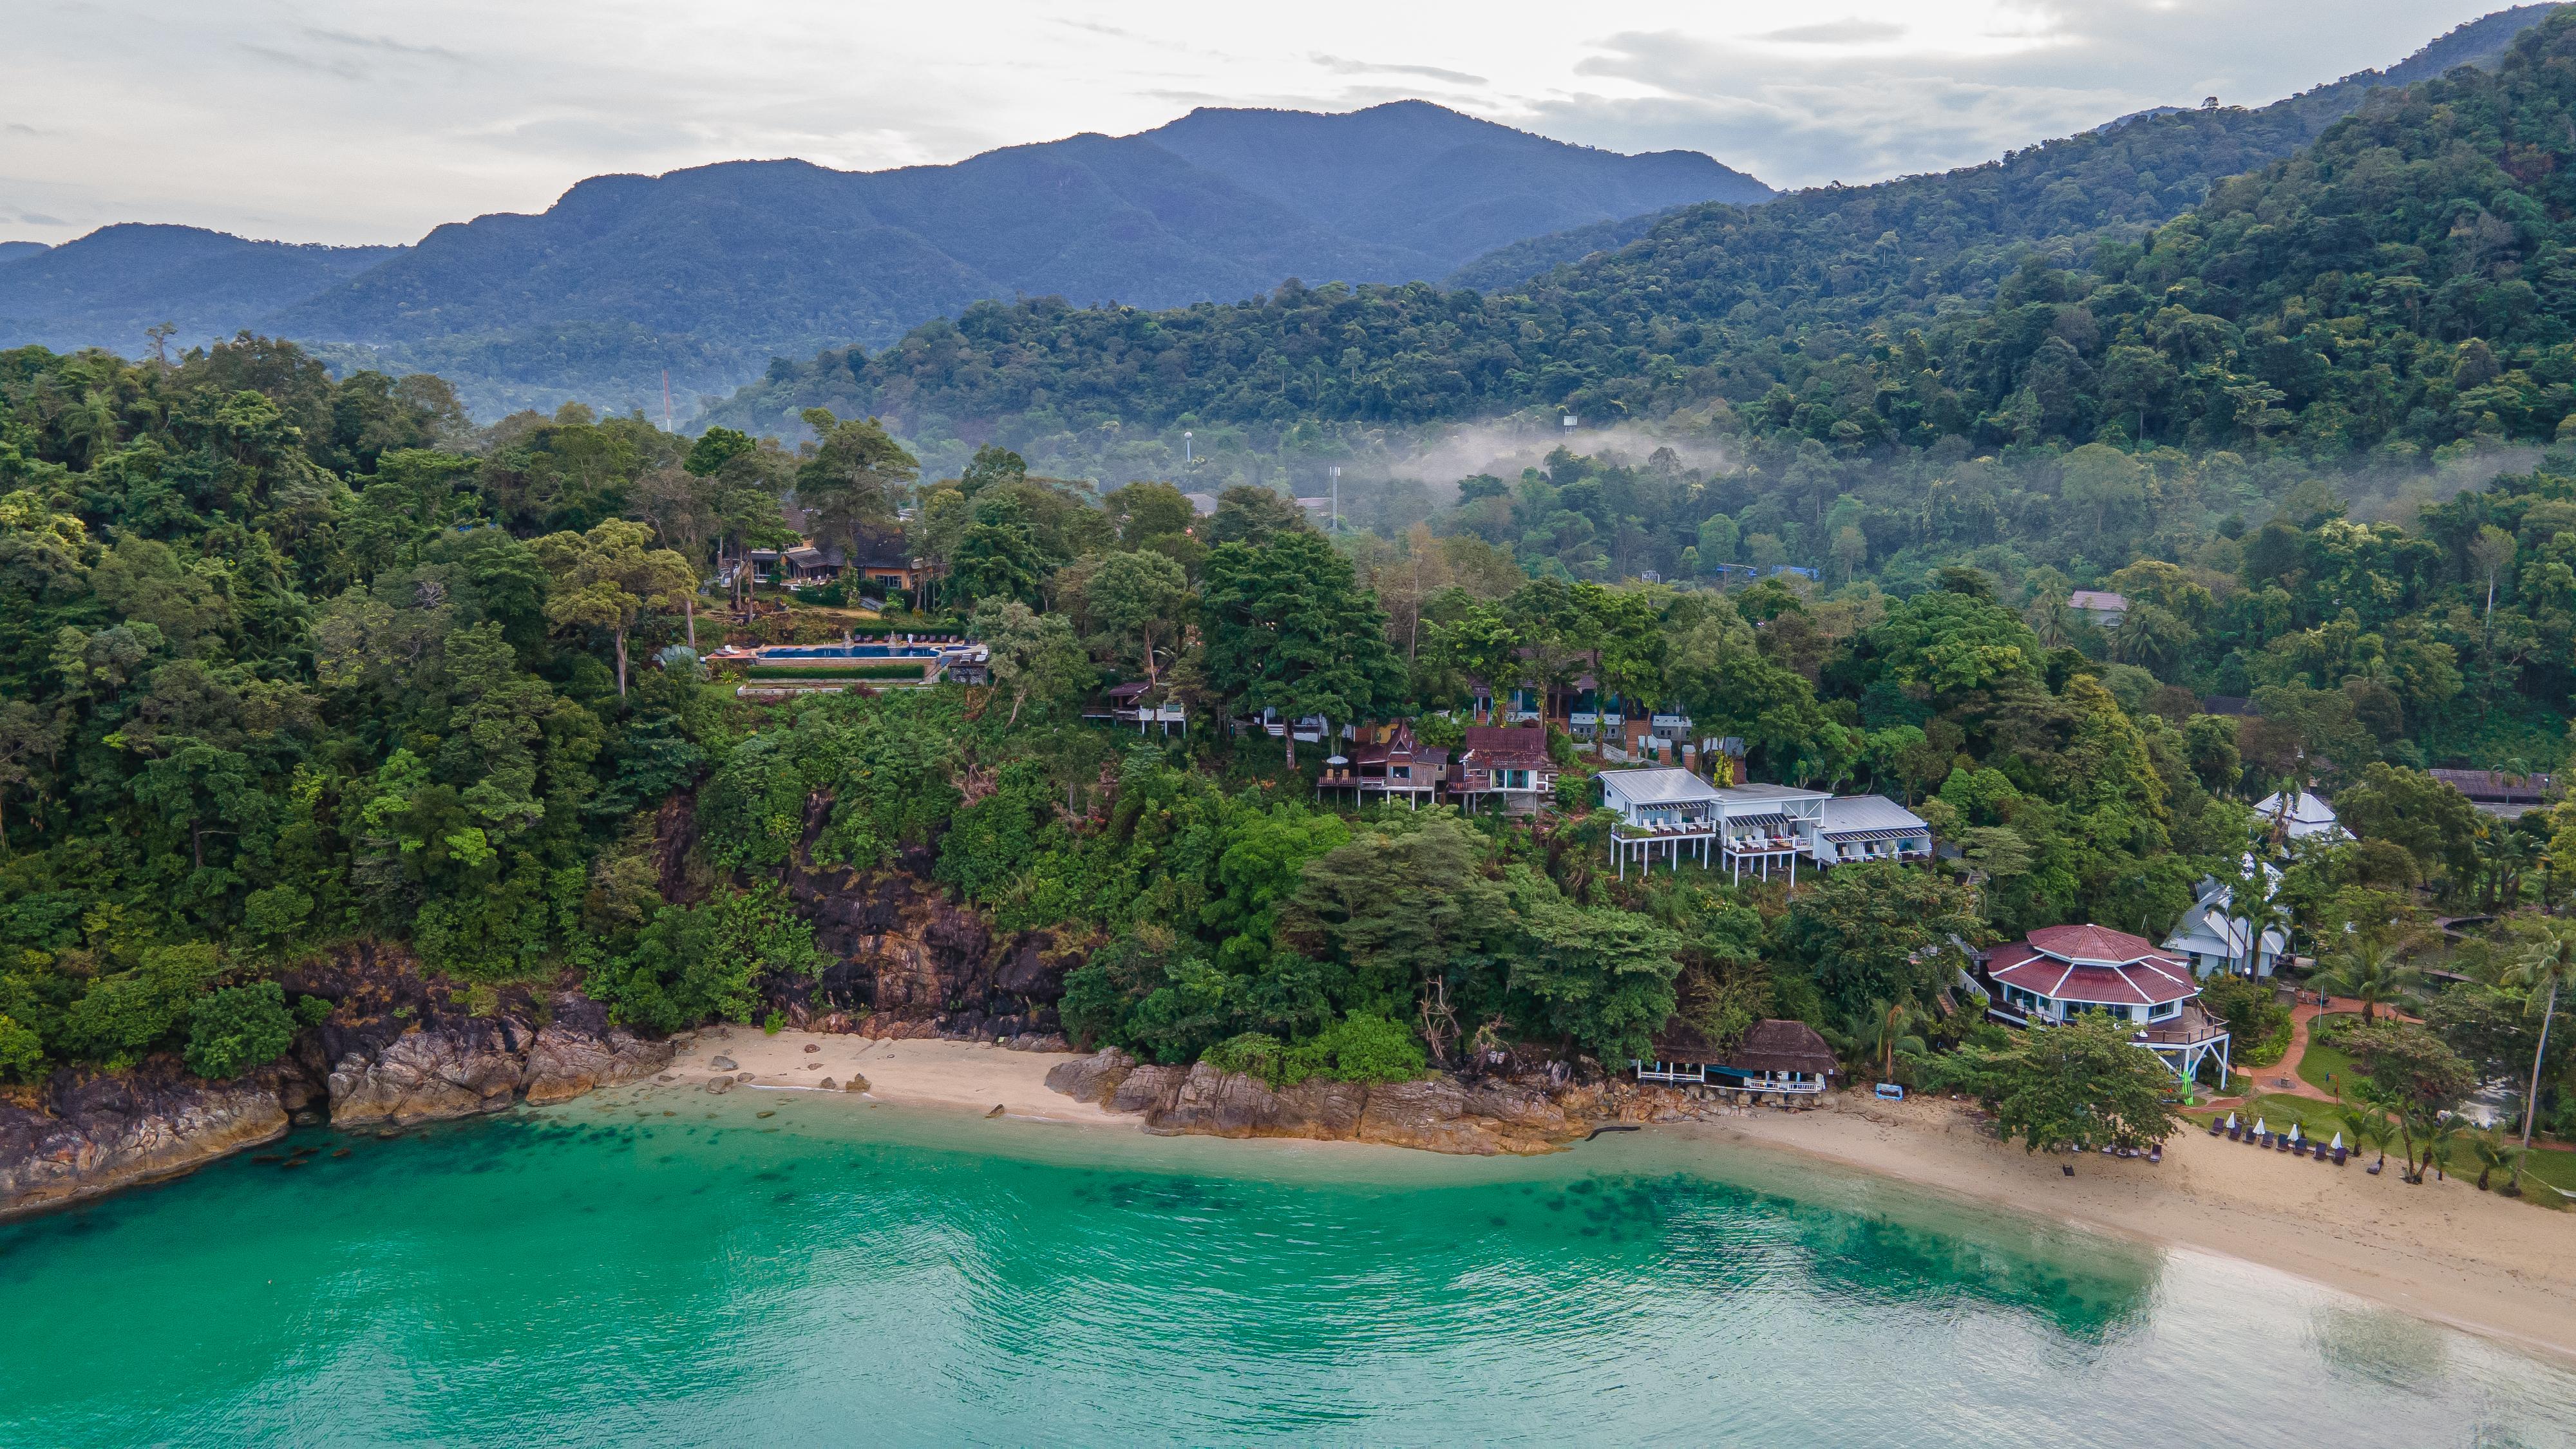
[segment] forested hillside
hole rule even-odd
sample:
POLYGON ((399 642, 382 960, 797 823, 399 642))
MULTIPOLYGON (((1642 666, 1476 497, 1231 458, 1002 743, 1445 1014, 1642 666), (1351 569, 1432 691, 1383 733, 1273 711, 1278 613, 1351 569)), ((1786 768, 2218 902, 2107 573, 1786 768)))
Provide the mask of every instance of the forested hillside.
POLYGON ((322 246, 251 240, 193 227, 129 224, 105 227, 67 245, 0 244, 0 346, 39 344, 65 351, 96 345, 127 353, 144 347, 147 329, 168 324, 182 349, 259 324, 280 309, 385 261, 402 249, 388 246, 322 246))
MULTIPOLYGON (((1210 515, 1160 479, 1097 494, 989 444, 949 469, 856 410, 803 411, 794 446, 718 426, 693 439, 573 405, 476 429, 436 377, 331 376, 293 344, 246 341, 154 360, 0 352, 0 1073, 18 1079, 178 1050, 201 1076, 227 1077, 287 1049, 286 965, 357 941, 401 944, 471 1007, 506 982, 578 983, 633 1026, 872 1008, 879 956, 847 918, 825 951, 813 886, 824 875, 941 897, 965 953, 1041 960, 1013 1021, 1266 1077, 1377 1080, 1510 1057, 1622 1063, 1675 1013, 1722 1042, 1764 1015, 1803 1018, 1885 1079, 1967 1082, 2005 1038, 1957 997, 1954 946, 2082 920, 2157 936, 2216 878, 2355 994, 2423 1016, 2381 1044, 2448 1084, 2390 1109, 2419 1115, 2538 1056, 2545 959, 2566 960, 2576 807, 2486 816, 2428 767, 2559 768, 2576 672, 2576 486, 2560 173, 2576 152, 2576 15, 2546 21, 2492 73, 2465 70, 2375 97, 2304 152, 2219 184, 2188 214, 2062 255, 1983 241, 1979 223, 2097 231, 2156 166, 2215 174, 2294 116, 2196 111, 2013 157, 1975 189, 1954 177, 1675 218, 1638 246, 1508 296, 1336 287, 1169 315, 997 306, 840 373, 881 401, 904 380, 1079 410, 967 345, 973 337, 1139 337, 1089 396, 1230 409, 1284 431, 1399 399, 1371 357, 1449 360, 1506 399, 1543 373, 1598 398, 1637 378, 1673 445, 1637 456, 1558 449, 1527 468, 1357 496, 1339 537, 1273 490, 1228 487, 1210 515), (1956 854, 1747 885, 1695 870, 1617 878, 1587 754, 1548 734, 1563 779, 1537 820, 1322 804, 1314 749, 1221 723, 1249 712, 1402 722, 1454 744, 1477 685, 1683 710, 1695 735, 1741 738, 1753 777, 1906 801, 1956 854), (757 701, 705 671, 723 616, 717 562, 788 541, 791 526, 823 544, 922 560, 926 580, 874 627, 969 632, 989 646, 992 683, 757 701), (1145 679, 1192 722, 1168 742, 1085 723, 1084 704, 1117 679, 1145 679), (2357 839, 2287 842, 2253 806, 2280 788, 2321 790, 2357 839), (1825 264, 1833 223, 1893 218, 1950 251, 1825 264), (1332 365, 1214 364, 1257 323, 1332 365), (1631 347, 1694 287, 1726 320, 1631 347), (1923 310, 1959 277, 1992 273, 1992 297, 1923 310), (1699 233, 1770 235, 1772 253, 1684 245, 1699 233), (2124 607, 2075 610, 2074 587, 2117 590, 2124 607)), ((2254 1053, 2288 1035, 2268 990, 2218 982, 2205 1002, 2254 1053)), ((737 632, 831 638, 854 621, 803 597, 737 632)), ((2565 1035, 2539 1068, 2542 1121, 2576 1127, 2565 1035)))
MULTIPOLYGON (((1058 298, 977 304, 952 323, 931 323, 880 354, 842 350, 772 374, 710 415, 726 425, 766 430, 803 405, 882 413, 926 441, 952 436, 1080 457, 1106 422, 1125 434, 1199 424, 1248 426, 1272 438, 1307 419, 1401 426, 1528 407, 1563 408, 1599 425, 1725 401, 1752 403, 1780 385, 1800 394, 1822 378, 1843 397, 1824 429, 1848 421, 1873 442, 1876 376, 1854 377, 1847 363, 1961 314, 1996 315, 2027 300, 2012 284, 2035 257, 2081 267, 2112 242, 2111 261, 2208 196, 2215 182, 2283 158, 2372 97, 2401 95, 2368 73, 2258 110, 2229 108, 2168 114, 2033 147, 1980 167, 1862 187, 1807 190, 1752 210, 1713 204, 1676 212, 1626 248, 1561 267, 1517 289, 1494 294, 1430 287, 1285 287, 1255 302, 1162 312, 1069 306, 1058 298)), ((2438 47, 2462 59, 2531 25, 2541 7, 2496 15, 2438 47)), ((2550 86, 2528 66, 2512 80, 2471 70, 2455 83, 2485 100, 2550 86)), ((1941 421, 1965 436, 1975 419, 1941 421)))

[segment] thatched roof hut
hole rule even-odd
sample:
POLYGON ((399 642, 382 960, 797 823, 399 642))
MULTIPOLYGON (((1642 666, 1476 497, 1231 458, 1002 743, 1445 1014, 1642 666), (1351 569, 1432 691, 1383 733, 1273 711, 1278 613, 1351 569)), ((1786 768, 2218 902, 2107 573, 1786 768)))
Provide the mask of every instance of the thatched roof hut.
POLYGON ((1763 1020, 1751 1028, 1737 1047, 1724 1058, 1724 1065, 1733 1070, 1750 1074, 1784 1074, 1797 1073, 1829 1075, 1838 1070, 1838 1058, 1819 1033, 1805 1022, 1789 1020, 1763 1020))

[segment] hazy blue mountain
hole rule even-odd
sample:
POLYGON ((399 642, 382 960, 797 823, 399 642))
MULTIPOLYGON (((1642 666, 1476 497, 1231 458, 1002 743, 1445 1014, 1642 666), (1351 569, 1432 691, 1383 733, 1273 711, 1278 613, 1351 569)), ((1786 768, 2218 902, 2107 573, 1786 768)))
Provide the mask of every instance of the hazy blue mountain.
POLYGON ((0 346, 39 343, 61 350, 97 344, 131 355, 144 348, 144 329, 165 321, 178 326, 174 342, 183 346, 264 324, 278 309, 382 262, 403 249, 383 246, 337 247, 251 240, 195 227, 120 223, 50 249, 33 243, 12 243, 0 255, 0 346))
POLYGON ((1207 109, 1140 136, 1085 135, 986 153, 953 165, 850 174, 795 161, 735 162, 651 176, 605 176, 582 182, 541 215, 496 215, 438 228, 399 258, 283 308, 267 325, 346 361, 447 371, 481 413, 577 393, 611 404, 658 401, 662 368, 684 398, 744 381, 775 355, 805 355, 824 345, 881 345, 980 299, 1035 295, 1157 308, 1260 294, 1287 278, 1393 282, 1437 279, 1496 243, 1705 199, 1765 200, 1769 188, 1700 154, 1672 152, 1633 157, 1549 140, 1417 101, 1340 115, 1207 109))
POLYGON ((1337 116, 1273 110, 1203 108, 1139 137, 1347 235, 1413 252, 1438 276, 1489 250, 1530 237, 1702 201, 1757 203, 1773 196, 1771 187, 1696 152, 1670 151, 1630 156, 1575 146, 1476 119, 1424 102, 1408 100, 1337 116))

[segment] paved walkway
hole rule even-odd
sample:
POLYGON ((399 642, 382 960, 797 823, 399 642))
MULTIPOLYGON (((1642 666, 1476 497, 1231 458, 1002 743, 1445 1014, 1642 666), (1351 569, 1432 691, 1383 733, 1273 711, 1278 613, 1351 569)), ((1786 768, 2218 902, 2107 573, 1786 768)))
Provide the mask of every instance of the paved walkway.
MULTIPOLYGON (((2338 1100, 2334 1093, 2315 1087, 2299 1076, 2297 1070, 2309 1041, 2311 1023, 2318 1015, 2359 1013, 2362 1004, 2326 998, 2323 1004, 2303 1001, 2293 1005, 2293 1029, 2290 1043, 2282 1059, 2272 1066, 2247 1070, 2255 1082, 2252 1094, 2288 1094, 2331 1103, 2338 1100)), ((2389 1019, 2414 1020, 2382 1004, 2376 1015, 2389 1019)), ((2219 1099, 2231 1103, 2243 1099, 2219 1099)))

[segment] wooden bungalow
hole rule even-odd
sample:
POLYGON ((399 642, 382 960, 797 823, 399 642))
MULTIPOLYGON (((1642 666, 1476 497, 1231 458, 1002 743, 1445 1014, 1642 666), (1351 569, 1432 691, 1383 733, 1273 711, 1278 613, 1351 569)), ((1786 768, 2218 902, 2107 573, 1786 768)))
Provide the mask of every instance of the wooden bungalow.
POLYGON ((1496 801, 1508 812, 1531 813, 1541 809, 1553 793, 1558 770, 1548 754, 1544 729, 1537 726, 1469 727, 1450 780, 1450 795, 1465 808, 1474 809, 1496 801))
POLYGON ((1638 1081, 1709 1086, 1754 1094, 1815 1095, 1826 1091, 1839 1069, 1838 1059, 1819 1033, 1805 1022, 1769 1019, 1756 1023, 1733 1049, 1720 1053, 1697 1028, 1676 1015, 1654 1037, 1655 1060, 1633 1062, 1638 1081))
POLYGON ((1330 757, 1316 786, 1319 793, 1347 792, 1357 804, 1366 804, 1372 797, 1389 800, 1402 798, 1413 808, 1432 801, 1448 779, 1450 751, 1442 747, 1421 745, 1408 724, 1362 724, 1350 732, 1354 737, 1344 753, 1330 757))

